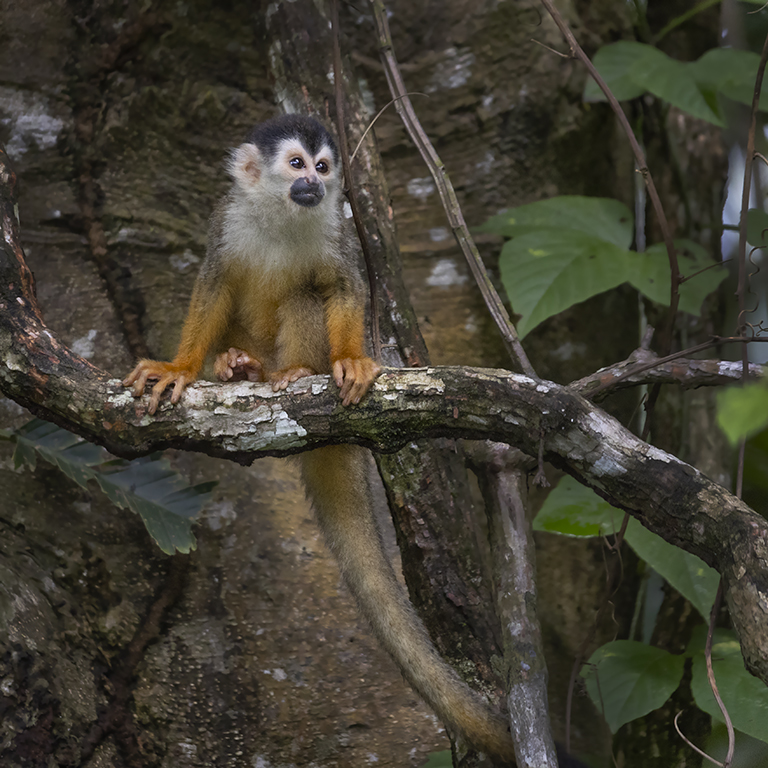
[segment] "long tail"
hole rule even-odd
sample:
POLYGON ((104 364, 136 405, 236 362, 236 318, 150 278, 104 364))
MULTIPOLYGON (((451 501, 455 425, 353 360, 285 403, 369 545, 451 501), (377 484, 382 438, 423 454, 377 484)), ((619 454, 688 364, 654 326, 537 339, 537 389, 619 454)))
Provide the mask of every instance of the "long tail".
POLYGON ((382 645, 399 666, 404 676, 447 726, 463 734, 476 749, 505 758, 514 765, 513 742, 502 717, 460 679, 457 674, 439 655, 393 571, 384 551, 371 505, 367 474, 367 456, 363 448, 345 445, 325 448, 302 454, 302 467, 307 492, 313 502, 320 526, 328 544, 336 558, 346 583, 382 645))

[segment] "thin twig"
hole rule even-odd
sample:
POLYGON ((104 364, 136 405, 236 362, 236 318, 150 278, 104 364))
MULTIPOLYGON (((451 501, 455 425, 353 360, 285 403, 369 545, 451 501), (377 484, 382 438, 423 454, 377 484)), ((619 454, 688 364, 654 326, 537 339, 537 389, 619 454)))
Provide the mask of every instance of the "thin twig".
POLYGON ((486 271, 479 253, 466 225, 453 187, 444 166, 420 124, 408 96, 393 49, 392 40, 385 9, 382 0, 371 0, 379 41, 380 53, 391 94, 397 97, 395 107, 412 139, 429 169, 432 175, 444 206, 454 235, 466 258, 488 308, 501 333, 508 351, 523 372, 534 379, 538 378, 523 348, 516 331, 502 302, 486 271))
MULTIPOLYGON (((365 130, 350 158, 350 163, 354 161, 357 153, 366 137, 382 114, 402 96, 399 96, 392 99, 383 107, 379 111, 371 121, 365 130)), ((417 92, 408 92, 407 96, 412 96, 417 95, 429 98, 428 94, 417 92)))
POLYGON ((374 357, 377 362, 381 363, 381 339, 380 335, 378 305, 376 299, 376 277, 367 236, 358 204, 352 177, 351 163, 347 141, 344 108, 343 74, 339 38, 339 25, 338 0, 332 0, 331 7, 333 43, 333 62, 336 106, 336 118, 340 149, 344 174, 347 181, 347 194, 359 240, 363 251, 369 284, 372 344, 374 357))
MULTIPOLYGON (((605 590, 601 603, 588 632, 575 654, 568 686, 566 701, 565 726, 565 746, 566 752, 571 753, 571 712, 576 680, 581 669, 586 659, 586 653, 593 641, 598 629, 607 610, 612 605, 611 600, 622 578, 623 572, 623 560, 621 556, 620 547, 624 537, 628 523, 629 516, 625 513, 619 530, 614 536, 614 545, 609 547, 609 551, 615 554, 618 559, 611 563, 608 567, 605 590)), ((607 541, 604 537, 603 542, 607 541)))
POLYGON ((711 613, 705 649, 705 656, 708 680, 714 696, 725 721, 728 734, 728 749, 726 757, 723 763, 723 768, 731 768, 735 747, 735 737, 733 725, 728 712, 721 698, 715 679, 712 664, 712 645, 715 625, 723 595, 723 581, 721 577, 711 613))
POLYGON ((719 262, 715 262, 694 272, 689 275, 685 276, 681 276, 680 284, 682 284, 698 276, 703 273, 708 271, 712 269, 718 268, 725 264, 733 260, 731 259, 724 259, 719 262))
MULTIPOLYGON (((758 112, 765 69, 768 58, 768 34, 765 39, 756 77, 751 109, 750 126, 748 131, 739 226, 738 265, 738 286, 737 290, 738 310, 737 333, 744 335, 746 324, 747 261, 746 256, 747 232, 747 218, 751 188, 752 169, 755 153, 756 120, 758 112)), ((739 453, 739 461, 737 469, 737 495, 740 499, 744 470, 744 441, 742 440, 739 453)), ((747 344, 742 344, 742 362, 743 378, 746 382, 749 361, 747 344)))
POLYGON ((578 42, 570 29, 554 6, 551 0, 541 0, 570 47, 572 54, 582 62, 604 94, 617 117, 628 139, 634 154, 638 172, 643 176, 662 234, 669 260, 671 277, 670 308, 667 324, 660 338, 661 351, 664 355, 671 350, 672 332, 679 303, 679 287, 681 278, 676 251, 668 222, 644 155, 626 116, 619 103, 578 42))
POLYGON ((656 357, 651 361, 639 364, 629 369, 619 376, 609 382, 600 385, 593 390, 582 393, 584 397, 591 400, 597 395, 615 386, 626 379, 657 367, 671 361, 689 356, 712 347, 728 343, 737 343, 768 342, 768 336, 762 337, 746 336, 726 337, 714 336, 708 341, 660 358, 656 357))
POLYGON ((720 0, 704 0, 693 8, 671 20, 655 37, 654 42, 657 43, 670 32, 678 26, 699 13, 720 2, 720 0))
POLYGON ((706 753, 690 741, 682 732, 677 721, 682 713, 682 710, 675 715, 673 722, 675 729, 682 740, 694 751, 701 756, 720 768, 723 768, 723 764, 711 757, 706 753))

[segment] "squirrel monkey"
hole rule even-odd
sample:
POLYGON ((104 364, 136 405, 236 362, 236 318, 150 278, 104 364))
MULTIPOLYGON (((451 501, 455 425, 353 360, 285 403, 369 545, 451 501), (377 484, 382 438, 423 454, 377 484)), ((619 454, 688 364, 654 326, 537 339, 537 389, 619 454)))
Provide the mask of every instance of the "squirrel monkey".
MULTIPOLYGON (((177 404, 186 385, 195 380, 209 352, 215 353, 214 372, 221 381, 268 381, 277 392, 303 376, 331 373, 345 406, 361 401, 382 368, 364 353, 365 302, 352 235, 347 230, 341 208, 341 172, 337 147, 327 130, 313 118, 287 114, 256 126, 231 156, 229 171, 235 182, 212 216, 206 258, 196 281, 176 358, 171 362, 142 360, 123 382, 141 397, 149 380, 154 380, 148 411, 154 414, 164 391, 173 384, 170 401, 177 404)), ((321 528, 349 588, 377 636, 410 683, 447 725, 463 734, 476 748, 513 760, 513 744, 503 719, 441 659, 386 558, 372 509, 365 450, 355 445, 330 446, 301 454, 302 476, 321 528)))

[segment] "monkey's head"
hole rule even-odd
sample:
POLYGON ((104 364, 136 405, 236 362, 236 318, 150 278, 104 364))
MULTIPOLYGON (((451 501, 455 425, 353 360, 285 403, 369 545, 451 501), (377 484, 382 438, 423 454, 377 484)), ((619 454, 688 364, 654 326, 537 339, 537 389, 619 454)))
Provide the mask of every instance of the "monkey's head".
POLYGON ((300 210, 337 204, 340 191, 340 169, 338 150, 329 132, 315 118, 291 113, 256 125, 247 136, 246 142, 234 150, 230 164, 230 171, 236 183, 255 205, 282 206, 298 215, 300 210))

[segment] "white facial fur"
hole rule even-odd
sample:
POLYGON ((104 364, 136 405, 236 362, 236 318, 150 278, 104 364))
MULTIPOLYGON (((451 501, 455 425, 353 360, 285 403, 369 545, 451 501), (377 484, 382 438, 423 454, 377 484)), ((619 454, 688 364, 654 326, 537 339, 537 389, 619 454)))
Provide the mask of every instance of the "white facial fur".
POLYGON ((314 259, 326 260, 337 257, 335 244, 341 228, 340 173, 334 162, 332 150, 324 145, 314 156, 296 137, 281 141, 271 159, 267 160, 257 146, 246 142, 233 150, 228 169, 235 183, 226 205, 224 235, 230 253, 249 260, 256 259, 265 267, 292 262, 301 254, 302 262, 309 267, 314 259), (318 205, 310 207, 299 205, 290 198, 291 186, 299 178, 323 182, 325 195, 318 205))
POLYGON ((337 206, 339 190, 339 174, 333 159, 333 152, 325 145, 314 156, 297 138, 288 138, 281 142, 271 159, 267 161, 257 146, 248 143, 242 144, 233 151, 229 166, 230 173, 239 187, 254 203, 283 202, 289 208, 302 208, 290 200, 290 188, 295 180, 301 178, 322 182, 326 191, 326 197, 318 207, 337 206))

